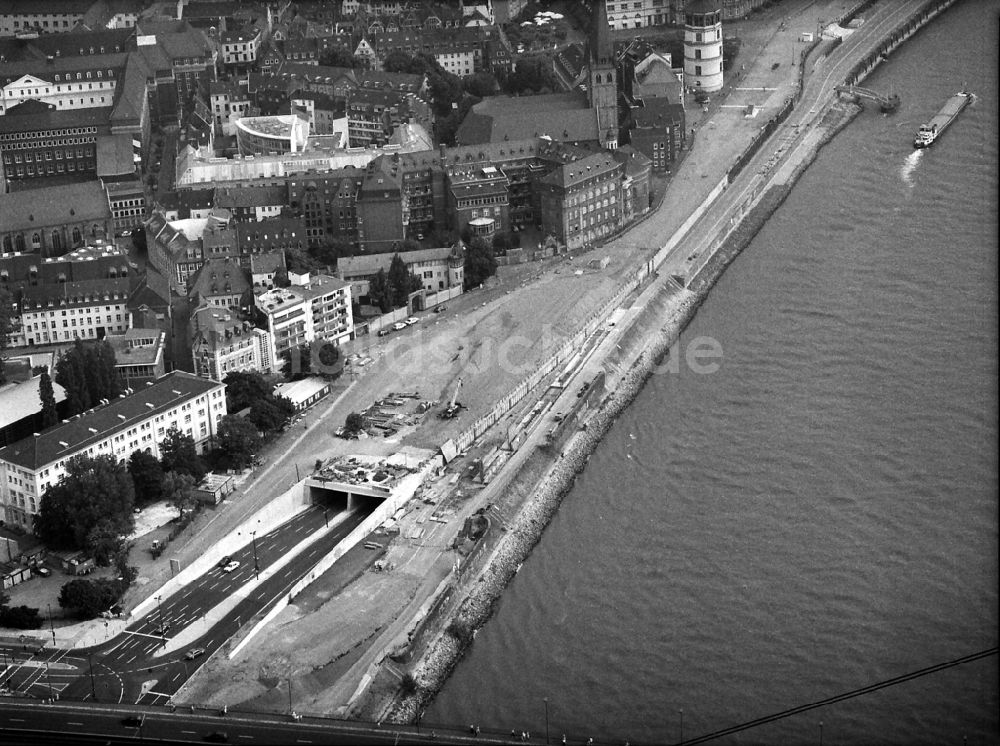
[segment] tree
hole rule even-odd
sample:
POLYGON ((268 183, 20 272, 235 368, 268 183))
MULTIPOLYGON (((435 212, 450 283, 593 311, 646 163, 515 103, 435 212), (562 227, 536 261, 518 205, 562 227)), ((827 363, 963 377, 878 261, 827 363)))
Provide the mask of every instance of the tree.
POLYGON ((41 403, 41 410, 40 414, 41 424, 41 428, 45 429, 59 423, 59 418, 51 379, 47 371, 41 374, 39 384, 39 392, 41 403))
POLYGON ((72 611, 76 617, 82 620, 95 618, 103 611, 108 609, 118 601, 123 591, 121 584, 117 581, 105 578, 94 580, 78 578, 68 582, 61 587, 59 598, 59 604, 62 608, 72 611))
POLYGON ((183 520, 185 511, 192 508, 195 503, 194 494, 195 480, 190 474, 177 471, 173 471, 166 474, 164 478, 163 491, 165 497, 173 507, 178 508, 179 518, 183 520))
POLYGON ((287 398, 273 395, 270 399, 258 401, 253 404, 247 419, 251 422, 263 433, 273 432, 283 427, 295 411, 294 405, 287 398))
POLYGON ((137 504, 141 506, 151 504, 162 498, 163 469, 159 460, 150 453, 143 451, 135 451, 129 459, 127 468, 133 481, 137 504))
POLYGON ((470 94, 481 99, 485 97, 494 95, 497 91, 499 87, 496 77, 490 72, 482 71, 463 78, 462 83, 464 90, 470 94))
POLYGON ((5 605, 0 605, 0 627, 6 627, 18 629, 38 629, 42 626, 43 622, 38 609, 24 605, 13 607, 9 607, 5 605))
POLYGON ((103 399, 114 399, 122 393, 123 388, 115 367, 116 361, 113 349, 105 339, 88 345, 78 338, 71 349, 65 352, 59 360, 56 367, 56 380, 66 390, 67 400, 67 413, 71 416, 87 410, 103 399))
POLYGON ((388 278, 384 270, 381 267, 372 278, 369 283, 369 299, 372 304, 377 306, 385 313, 393 308, 392 301, 392 293, 388 278))
POLYGON ((4 364, 3 351, 9 346, 10 336, 20 328, 19 315, 12 293, 5 287, 0 289, 0 384, 7 382, 4 364))
POLYGON ((227 375, 223 381, 226 386, 227 412, 235 413, 250 406, 256 401, 269 399, 272 395, 272 387, 261 374, 254 372, 232 372, 227 375))
POLYGON ((364 418, 360 413, 352 412, 346 418, 344 427, 347 434, 353 435, 359 433, 364 427, 364 418))
POLYGON ((287 268, 287 272, 305 273, 317 269, 319 265, 307 251, 296 247, 285 249, 287 268))
POLYGON ((479 285, 496 272, 497 264, 491 248, 479 239, 474 239, 466 251, 465 264, 464 268, 465 286, 467 290, 479 285))
POLYGON ((243 418, 228 414, 219 421, 218 430, 218 440, 219 448, 226 456, 233 468, 244 468, 250 464, 253 456, 259 449, 261 444, 260 434, 255 425, 243 418))
POLYGON ((165 438, 160 446, 161 462, 165 472, 177 472, 191 476, 196 483, 201 481, 206 472, 203 462, 197 452, 193 438, 185 433, 181 433, 176 427, 171 427, 166 433, 165 438))
POLYGON ((401 307, 407 304, 410 293, 421 287, 421 282, 407 267, 401 256, 397 253, 393 256, 387 277, 392 307, 401 307))
POLYGON ((87 533, 85 550, 93 557, 96 564, 100 566, 109 566, 125 547, 125 537, 119 532, 117 524, 111 518, 101 517, 87 533))
POLYGON ((319 64, 325 66, 353 68, 358 67, 358 61, 354 56, 350 49, 338 46, 327 49, 319 56, 319 64))
POLYGON ((74 456, 66 463, 66 474, 54 485, 50 486, 42 496, 39 512, 35 522, 35 533, 52 548, 77 549, 88 548, 88 540, 98 523, 106 519, 109 523, 99 533, 125 537, 134 530, 134 488, 132 480, 125 467, 112 455, 100 455, 94 457, 74 456))

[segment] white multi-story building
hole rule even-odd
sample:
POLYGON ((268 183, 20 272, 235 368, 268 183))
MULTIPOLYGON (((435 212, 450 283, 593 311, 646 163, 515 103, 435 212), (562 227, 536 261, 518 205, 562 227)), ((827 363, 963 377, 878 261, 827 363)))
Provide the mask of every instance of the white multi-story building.
POLYGON ((351 288, 349 284, 329 275, 320 275, 313 277, 308 273, 302 275, 288 273, 293 286, 286 288, 274 288, 256 297, 256 306, 263 316, 266 330, 270 333, 270 356, 275 365, 282 354, 292 349, 317 340, 327 341, 339 346, 350 338, 354 328, 351 304, 351 288))
POLYGON ((24 286, 20 310, 21 328, 16 336, 12 336, 11 345, 24 344, 30 345, 71 342, 77 339, 95 339, 110 334, 122 334, 131 327, 131 317, 126 308, 130 286, 129 278, 116 278, 24 286))
POLYGON ((31 100, 37 100, 56 107, 56 111, 101 107, 111 107, 115 102, 116 86, 121 83, 128 54, 124 53, 86 55, 61 58, 46 65, 44 60, 40 63, 34 61, 8 64, 7 75, 11 74, 17 68, 31 68, 33 72, 26 72, 11 80, 0 89, 0 114, 15 111, 18 104, 31 100))
POLYGON ((192 437, 199 452, 204 452, 217 432, 219 420, 227 414, 224 384, 181 371, 174 371, 126 395, 75 417, 45 431, 0 449, 0 513, 8 523, 31 531, 45 491, 64 475, 67 460, 74 456, 112 455, 120 461, 126 461, 135 451, 144 450, 159 458, 161 444, 171 427, 192 437))
POLYGON ((257 372, 265 374, 272 372, 273 364, 271 338, 269 332, 253 326, 247 321, 242 321, 232 309, 203 305, 192 314, 190 325, 191 350, 194 369, 198 375, 215 380, 223 380, 231 372, 257 372))
POLYGON ((234 31, 225 33, 222 38, 221 42, 224 64, 242 67, 256 64, 258 54, 262 39, 262 31, 256 27, 248 27, 234 31))

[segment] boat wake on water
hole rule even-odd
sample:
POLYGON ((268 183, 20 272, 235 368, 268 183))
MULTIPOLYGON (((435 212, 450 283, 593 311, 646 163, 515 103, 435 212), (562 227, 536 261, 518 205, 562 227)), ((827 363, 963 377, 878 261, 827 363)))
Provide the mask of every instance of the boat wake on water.
POLYGON ((900 176, 903 182, 909 186, 913 186, 913 182, 912 175, 922 157, 924 151, 921 149, 916 149, 909 154, 904 160, 904 162, 900 168, 900 176))

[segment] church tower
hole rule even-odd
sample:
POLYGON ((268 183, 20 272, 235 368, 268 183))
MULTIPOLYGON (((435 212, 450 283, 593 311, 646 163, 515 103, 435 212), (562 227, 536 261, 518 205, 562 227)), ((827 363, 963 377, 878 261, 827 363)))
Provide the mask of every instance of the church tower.
POLYGON ((601 147, 612 149, 617 148, 619 128, 618 123, 618 96, 614 50, 607 19, 606 0, 594 0, 591 32, 588 45, 588 67, 587 94, 590 107, 596 114, 601 147))

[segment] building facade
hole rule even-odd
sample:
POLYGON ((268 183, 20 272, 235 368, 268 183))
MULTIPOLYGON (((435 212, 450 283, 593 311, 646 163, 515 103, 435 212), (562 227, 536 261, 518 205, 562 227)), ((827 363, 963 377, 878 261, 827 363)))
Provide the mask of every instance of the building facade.
POLYGON ((539 181, 541 202, 542 230, 571 249, 586 246, 619 230, 623 226, 622 191, 624 164, 608 153, 599 153, 558 167, 539 181))
POLYGON ((135 452, 141 450, 160 457, 160 445, 171 427, 191 436, 199 453, 206 451, 217 432, 219 420, 227 414, 224 384, 180 371, 174 371, 128 394, 43 432, 0 449, 0 509, 6 522, 31 532, 40 507, 42 494, 66 473, 66 462, 74 456, 112 455, 123 463, 135 452))
POLYGON ((256 372, 268 375, 273 369, 272 345, 269 332, 254 326, 233 309, 221 307, 201 306, 192 313, 189 325, 193 369, 197 375, 214 380, 224 380, 231 372, 256 372))

